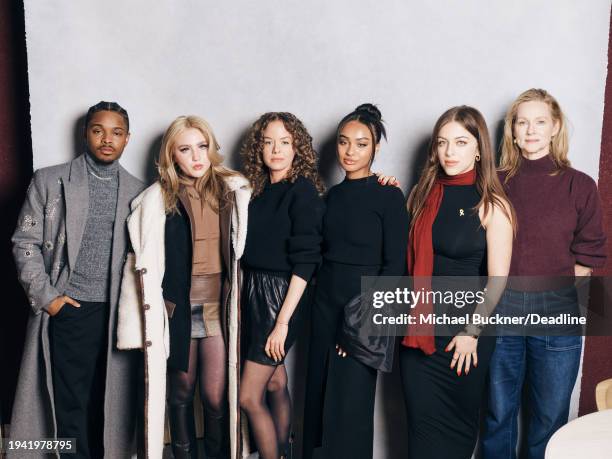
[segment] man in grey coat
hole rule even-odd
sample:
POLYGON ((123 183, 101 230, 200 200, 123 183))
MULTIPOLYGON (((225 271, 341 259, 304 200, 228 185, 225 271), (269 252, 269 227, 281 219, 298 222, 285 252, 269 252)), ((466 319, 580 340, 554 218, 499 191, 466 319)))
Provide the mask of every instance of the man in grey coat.
MULTIPOLYGON (((25 345, 11 422, 10 437, 15 440, 34 440, 46 438, 76 438, 76 454, 66 455, 72 458, 127 458, 135 454, 135 425, 138 354, 116 350, 116 316, 122 270, 127 250, 126 220, 130 202, 145 186, 118 164, 118 160, 129 140, 129 119, 126 111, 114 102, 100 102, 88 110, 85 131, 87 151, 68 163, 41 169, 34 173, 13 237, 14 253, 20 281, 26 292, 31 308, 25 339, 25 345)), ((7 457, 22 457, 24 452, 16 450, 7 457)))

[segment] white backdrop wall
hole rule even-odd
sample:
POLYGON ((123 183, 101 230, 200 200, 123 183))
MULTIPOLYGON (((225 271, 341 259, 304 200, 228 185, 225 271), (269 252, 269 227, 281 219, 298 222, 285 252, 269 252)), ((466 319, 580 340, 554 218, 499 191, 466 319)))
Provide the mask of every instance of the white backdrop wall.
MULTIPOLYGON (((399 0, 227 1, 107 1, 25 0, 25 8, 34 159, 35 169, 72 159, 82 148, 79 122, 88 107, 101 100, 116 100, 130 113, 132 137, 121 161, 133 174, 149 181, 154 177, 152 165, 165 127, 179 114, 197 114, 209 119, 231 166, 238 167, 237 151, 246 129, 263 111, 292 111, 305 122, 322 154, 323 175, 330 186, 342 177, 333 160, 333 137, 338 120, 361 102, 373 102, 379 105, 388 126, 389 142, 384 145, 374 168, 399 177, 405 190, 412 181, 433 125, 442 111, 456 104, 470 104, 483 111, 497 144, 503 114, 514 97, 529 87, 544 87, 557 97, 571 122, 571 162, 597 180, 607 58, 610 0, 522 0, 508 1, 464 0, 411 1, 399 0)), ((402 409, 396 374, 382 379, 377 402, 376 457, 402 457, 405 438, 392 438, 387 423, 402 425, 402 409)), ((303 368, 293 365, 294 394, 299 406, 303 368)), ((293 360, 303 363, 303 347, 297 346, 293 360)))

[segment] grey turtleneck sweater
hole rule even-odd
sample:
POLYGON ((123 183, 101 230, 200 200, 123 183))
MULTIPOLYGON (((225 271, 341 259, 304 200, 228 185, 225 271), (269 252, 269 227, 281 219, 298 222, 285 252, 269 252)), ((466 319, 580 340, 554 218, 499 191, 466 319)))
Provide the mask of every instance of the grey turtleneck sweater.
POLYGON ((88 214, 78 256, 65 294, 77 300, 95 302, 107 302, 109 298, 109 293, 111 254, 118 193, 118 171, 119 165, 117 161, 107 164, 102 164, 95 161, 89 153, 85 153, 89 194, 88 214))

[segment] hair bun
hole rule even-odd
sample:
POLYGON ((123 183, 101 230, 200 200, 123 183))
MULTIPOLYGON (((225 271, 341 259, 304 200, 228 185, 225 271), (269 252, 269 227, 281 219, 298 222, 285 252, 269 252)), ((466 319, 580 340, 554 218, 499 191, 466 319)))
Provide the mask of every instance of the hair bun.
POLYGON ((355 109, 355 112, 363 112, 367 113, 371 116, 378 120, 382 120, 382 116, 381 111, 373 104, 369 103, 365 103, 360 105, 355 109))

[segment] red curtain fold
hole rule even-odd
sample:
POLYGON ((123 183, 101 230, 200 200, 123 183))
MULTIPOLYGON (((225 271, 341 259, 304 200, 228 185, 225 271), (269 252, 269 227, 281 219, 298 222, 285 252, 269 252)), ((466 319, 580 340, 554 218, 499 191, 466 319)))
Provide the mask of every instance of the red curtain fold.
MULTIPOLYGON (((595 271, 593 275, 604 276, 612 276, 612 11, 611 9, 609 44, 608 49, 608 71, 606 83, 604 111, 599 169, 599 175, 598 186, 603 206, 604 224, 608 240, 608 256, 606 265, 602 268, 595 271)), ((597 410, 595 402, 595 388, 598 382, 612 377, 612 336, 587 336, 584 351, 579 410, 579 415, 587 414, 597 410)), ((606 314, 612 314, 612 311, 607 311, 606 314)))

